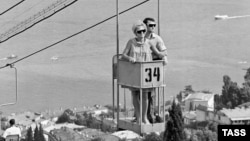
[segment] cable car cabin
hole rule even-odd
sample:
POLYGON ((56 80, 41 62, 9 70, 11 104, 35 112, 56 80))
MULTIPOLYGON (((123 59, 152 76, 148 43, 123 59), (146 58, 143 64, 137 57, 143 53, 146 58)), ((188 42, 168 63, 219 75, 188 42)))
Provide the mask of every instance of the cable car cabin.
MULTIPOLYGON (((154 108, 158 106, 158 110, 156 114, 163 120, 159 123, 155 123, 147 124, 142 123, 141 119, 139 123, 133 122, 132 123, 133 117, 126 117, 120 118, 119 113, 118 111, 117 114, 117 125, 119 129, 124 129, 133 131, 140 134, 144 133, 157 132, 163 132, 165 129, 165 110, 164 89, 165 85, 164 74, 164 68, 163 61, 141 62, 132 63, 121 59, 117 59, 117 57, 118 56, 114 56, 113 60, 113 80, 117 78, 117 89, 122 88, 138 88, 140 91, 140 96, 142 96, 143 92, 142 94, 143 89, 148 88, 154 88, 153 91, 154 92, 156 96, 155 101, 154 108), (115 57, 116 61, 114 61, 115 57)), ((142 103, 140 99, 140 117, 142 117, 142 103)), ((118 89, 117 99, 117 103, 119 103, 119 91, 118 89)), ((113 95, 113 101, 114 99, 114 93, 113 95)), ((120 58, 120 54, 119 56, 118 58, 120 58)), ((119 105, 117 105, 118 107, 119 109, 119 105)))
POLYGON ((164 80, 164 69, 163 62, 161 61, 144 62, 140 63, 139 62, 133 63, 127 61, 121 60, 119 60, 119 65, 118 67, 119 71, 118 80, 118 84, 125 86, 137 88, 151 88, 160 87, 164 85, 163 78, 164 80))

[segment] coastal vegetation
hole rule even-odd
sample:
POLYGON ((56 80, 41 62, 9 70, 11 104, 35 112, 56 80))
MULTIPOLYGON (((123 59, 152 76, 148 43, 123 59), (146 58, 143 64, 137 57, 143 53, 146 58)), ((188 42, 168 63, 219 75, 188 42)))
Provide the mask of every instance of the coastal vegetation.
POLYGON ((22 141, 46 141, 44 135, 43 129, 41 124, 40 123, 39 128, 37 125, 34 131, 34 135, 31 127, 28 128, 28 129, 24 140, 23 138, 22 141))
POLYGON ((180 104, 176 104, 176 103, 174 100, 171 107, 168 111, 169 112, 169 116, 168 120, 166 124, 166 129, 164 133, 164 140, 173 141, 183 141, 185 137, 183 128, 184 126, 184 124, 180 104))
POLYGON ((228 75, 224 75, 223 78, 224 86, 223 84, 222 90, 222 94, 220 95, 215 95, 215 108, 217 111, 222 109, 223 108, 232 109, 242 104, 250 101, 250 68, 248 68, 245 75, 244 76, 244 82, 241 87, 237 85, 237 82, 233 82, 229 76, 228 75))
POLYGON ((64 111, 63 114, 59 116, 57 122, 55 123, 75 123, 77 125, 82 125, 88 127, 88 128, 99 129, 104 132, 113 132, 117 129, 115 128, 104 124, 103 120, 105 119, 103 118, 107 118, 111 117, 111 113, 102 113, 97 117, 93 116, 92 114, 87 112, 79 113, 75 114, 72 110, 68 109, 64 111))

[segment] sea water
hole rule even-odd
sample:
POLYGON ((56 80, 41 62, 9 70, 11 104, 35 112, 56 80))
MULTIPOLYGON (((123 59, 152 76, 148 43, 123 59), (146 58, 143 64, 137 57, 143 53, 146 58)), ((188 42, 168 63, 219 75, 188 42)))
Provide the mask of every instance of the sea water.
MULTIPOLYGON (((170 1, 160 0, 160 33, 168 49, 168 57, 169 63, 166 67, 166 99, 170 99, 174 95, 178 94, 187 85, 192 85, 194 90, 208 90, 214 93, 220 94, 223 84, 222 79, 223 75, 228 75, 240 85, 243 81, 244 72, 243 68, 248 68, 249 64, 249 40, 250 18, 243 18, 219 21, 214 19, 214 15, 224 15, 233 16, 248 15, 250 12, 249 6, 250 2, 246 0, 235 1, 231 0, 214 1, 208 0, 196 1, 198 0, 180 0, 170 1)), ((47 109, 72 108, 87 105, 102 104, 100 105, 112 104, 112 58, 116 53, 116 20, 114 18, 108 21, 56 45, 19 62, 15 64, 17 71, 17 84, 18 99, 15 105, 0 107, 0 111, 7 113, 29 110, 34 111, 43 111, 47 109)), ((12 54, 19 56, 15 59, 0 60, 0 65, 3 66, 32 53, 91 26, 116 14, 115 1, 111 0, 92 0, 86 1, 78 0, 76 3, 18 35, 0 44, 0 58, 4 58, 12 54)), ((134 36, 131 29, 133 22, 146 17, 153 17, 157 20, 157 0, 150 1, 138 7, 119 16, 119 52, 122 53, 127 41, 134 36)), ((16 25, 23 20, 33 15, 52 3, 50 0, 46 0, 42 2, 38 0, 25 2, 0 17, 0 29, 1 33, 16 25)), ((16 90, 14 69, 8 67, 0 70, 0 100, 1 104, 15 101, 15 94, 16 90)), ((121 0, 119 3, 119 11, 125 10, 143 1, 141 0, 121 0)), ((10 3, 1 4, 1 10, 10 7, 14 2, 10 3)), ((129 100, 130 95, 129 91, 125 91, 128 99, 127 102, 132 106, 129 100)), ((123 103, 124 90, 121 90, 121 103, 123 103)))

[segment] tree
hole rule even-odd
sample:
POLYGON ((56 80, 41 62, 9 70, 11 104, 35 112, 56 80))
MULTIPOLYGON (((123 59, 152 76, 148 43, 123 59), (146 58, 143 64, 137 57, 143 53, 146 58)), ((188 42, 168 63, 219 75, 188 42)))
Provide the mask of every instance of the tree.
POLYGON ((195 135, 196 135, 198 140, 201 141, 206 141, 205 138, 204 134, 202 130, 198 129, 198 131, 197 129, 195 135))
POLYGON ((232 109, 241 104, 250 101, 250 67, 247 71, 246 75, 244 77, 245 81, 242 88, 239 87, 236 82, 231 81, 231 79, 229 76, 225 75, 223 76, 223 80, 224 84, 222 88, 222 93, 219 97, 219 95, 215 95, 214 99, 215 101, 215 108, 217 111, 222 109, 223 108, 230 108, 232 109))
POLYGON ((239 101, 242 103, 249 102, 250 100, 250 86, 248 84, 244 83, 243 84, 243 88, 240 89, 241 96, 241 100, 239 101))
POLYGON ((181 91, 178 95, 177 93, 176 99, 177 97, 178 102, 181 103, 183 98, 182 97, 182 93, 181 91))
POLYGON ((164 133, 164 141, 181 141, 185 140, 184 127, 183 119, 182 114, 181 108, 180 105, 175 103, 175 99, 172 104, 171 109, 169 109, 169 119, 167 123, 166 124, 166 129, 164 133))
POLYGON ((194 93, 195 92, 192 87, 192 85, 188 85, 184 87, 186 88, 184 90, 179 92, 180 93, 176 95, 177 100, 181 103, 183 99, 185 99, 190 93, 194 93))
POLYGON ((25 136, 25 141, 33 141, 33 133, 31 127, 29 127, 27 131, 26 138, 25 136))
POLYGON ((34 132, 34 141, 46 141, 43 133, 43 129, 41 124, 39 124, 39 128, 37 125, 34 132))
POLYGON ((197 135, 193 134, 192 134, 189 141, 199 141, 197 135))
POLYGON ((164 137, 163 140, 166 141, 174 141, 176 137, 174 136, 176 136, 175 133, 174 124, 172 119, 170 118, 166 124, 166 129, 164 133, 164 137))
POLYGON ((74 121, 74 120, 70 118, 74 116, 74 112, 72 110, 68 109, 66 109, 63 113, 63 114, 59 116, 57 122, 55 123, 66 123, 64 122, 73 123, 74 121))
POLYGON ((80 125, 86 125, 86 121, 85 117, 81 114, 76 114, 77 121, 76 119, 75 124, 80 125))
POLYGON ((39 133, 39 129, 37 125, 34 132, 34 141, 41 141, 40 138, 39 133))
POLYGON ((156 134, 156 133, 153 132, 153 133, 146 135, 144 139, 142 140, 145 141, 162 141, 162 140, 161 136, 156 134))
POLYGON ((206 141, 212 141, 217 139, 216 135, 217 134, 211 131, 212 130, 205 129, 204 131, 203 129, 203 133, 205 140, 206 141))
POLYGON ((246 73, 244 77, 245 82, 249 84, 247 85, 250 85, 250 68, 248 68, 246 73))
POLYGON ((40 123, 39 130, 39 135, 40 141, 46 141, 44 135, 42 125, 40 123))
POLYGON ((243 84, 243 88, 241 90, 241 103, 244 103, 250 101, 250 68, 248 68, 246 73, 244 77, 245 82, 243 84))
POLYGON ((189 112, 190 111, 196 110, 195 109, 192 102, 190 102, 189 112))
POLYGON ((240 92, 240 88, 238 87, 236 82, 232 82, 229 76, 225 75, 224 77, 223 75, 223 79, 224 85, 222 90, 221 101, 224 106, 226 106, 226 108, 233 108, 239 105, 240 103, 241 105, 241 99, 240 101, 241 96, 240 92))
POLYGON ((193 93, 194 91, 192 87, 192 85, 187 85, 186 87, 185 85, 185 90, 184 91, 189 93, 193 93))
POLYGON ((221 96, 217 94, 215 94, 214 97, 214 101, 215 107, 214 105, 215 111, 219 111, 220 110, 224 107, 225 107, 221 101, 221 96))

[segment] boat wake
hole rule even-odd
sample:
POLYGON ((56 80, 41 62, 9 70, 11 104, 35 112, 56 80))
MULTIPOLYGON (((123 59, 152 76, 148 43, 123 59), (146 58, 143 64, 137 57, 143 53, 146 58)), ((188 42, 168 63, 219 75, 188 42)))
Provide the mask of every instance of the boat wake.
POLYGON ((0 61, 8 60, 9 58, 9 60, 14 59, 15 59, 19 56, 12 54, 11 55, 4 58, 1 58, 0 61))

